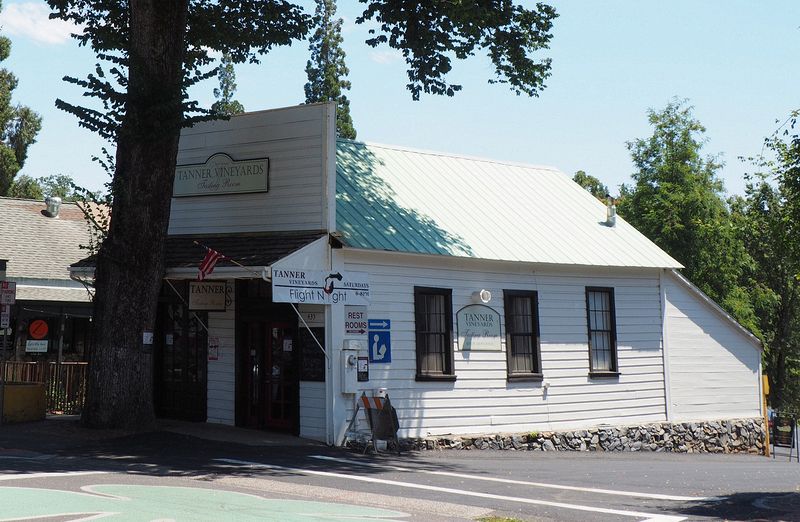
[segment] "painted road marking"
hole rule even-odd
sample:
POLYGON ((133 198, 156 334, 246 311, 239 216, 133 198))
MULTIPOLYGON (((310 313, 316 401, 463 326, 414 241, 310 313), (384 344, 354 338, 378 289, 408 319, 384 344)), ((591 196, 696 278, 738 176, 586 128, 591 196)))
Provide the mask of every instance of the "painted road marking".
POLYGON ((523 485, 545 488, 594 493, 610 495, 634 497, 658 500, 687 501, 704 501, 713 500, 715 497, 696 497, 613 490, 543 483, 490 477, 458 473, 417 469, 391 465, 386 465, 349 459, 342 459, 328 456, 314 455, 310 458, 323 460, 390 470, 452 477, 510 484, 523 485))
POLYGON ((233 466, 289 472, 300 474, 323 476, 332 478, 345 479, 371 483, 449 493, 455 495, 468 496, 552 507, 589 512, 634 517, 639 519, 643 522, 682 522, 686 517, 614 509, 525 498, 500 495, 427 485, 339 473, 287 467, 233 459, 213 459, 217 462, 221 462, 233 466))
POLYGON ((81 492, 23 487, 0 487, 0 521, 50 519, 57 516, 66 520, 93 520, 109 516, 116 520, 172 521, 181 520, 219 522, 256 522, 273 521, 316 522, 322 520, 345 522, 399 522, 408 515, 404 512, 373 507, 339 503, 293 500, 282 498, 266 498, 255 494, 216 489, 165 486, 106 484, 81 486, 81 492))
POLYGON ((104 474, 109 473, 104 471, 78 471, 74 472, 51 472, 31 473, 25 474, 21 473, 9 474, 0 474, 0 481, 15 480, 25 479, 57 477, 80 476, 85 475, 104 474))

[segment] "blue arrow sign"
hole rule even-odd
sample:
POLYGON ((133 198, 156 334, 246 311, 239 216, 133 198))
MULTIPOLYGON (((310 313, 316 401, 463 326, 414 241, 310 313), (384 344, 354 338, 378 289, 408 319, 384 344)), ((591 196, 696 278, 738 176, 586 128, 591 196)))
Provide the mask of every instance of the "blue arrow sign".
POLYGON ((391 322, 389 319, 368 319, 368 330, 390 330, 391 322))

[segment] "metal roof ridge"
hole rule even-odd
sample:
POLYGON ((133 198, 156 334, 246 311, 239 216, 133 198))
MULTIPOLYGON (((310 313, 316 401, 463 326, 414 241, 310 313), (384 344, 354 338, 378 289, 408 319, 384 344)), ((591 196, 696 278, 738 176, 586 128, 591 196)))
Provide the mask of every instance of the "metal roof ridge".
POLYGON ((554 166, 545 165, 541 165, 482 157, 456 153, 453 153, 395 145, 359 140, 354 140, 337 137, 337 142, 358 144, 398 151, 429 155, 455 159, 460 159, 510 166, 551 171, 564 174, 561 170, 554 166))

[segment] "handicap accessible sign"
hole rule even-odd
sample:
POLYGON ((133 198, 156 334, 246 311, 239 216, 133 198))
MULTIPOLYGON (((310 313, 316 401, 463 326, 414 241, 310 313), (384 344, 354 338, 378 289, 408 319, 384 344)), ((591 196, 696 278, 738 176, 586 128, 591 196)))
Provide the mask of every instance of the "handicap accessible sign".
POLYGON ((391 322, 387 319, 368 319, 368 326, 369 363, 391 363, 391 339, 390 332, 391 322))

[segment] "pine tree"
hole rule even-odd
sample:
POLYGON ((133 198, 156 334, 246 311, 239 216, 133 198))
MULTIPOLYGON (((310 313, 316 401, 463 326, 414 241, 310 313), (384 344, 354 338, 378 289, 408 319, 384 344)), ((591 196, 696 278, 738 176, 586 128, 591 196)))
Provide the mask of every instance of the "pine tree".
POLYGON ((233 99, 237 87, 234 66, 230 54, 223 52, 220 65, 217 70, 217 74, 220 84, 219 89, 215 88, 213 92, 214 96, 217 100, 211 107, 212 112, 216 114, 228 117, 245 112, 245 107, 238 101, 233 99))
POLYGON ((345 53, 341 46, 343 39, 341 35, 342 18, 335 19, 336 9, 335 0, 318 0, 313 22, 317 29, 309 40, 310 44, 311 59, 307 63, 306 70, 308 81, 305 85, 306 103, 337 101, 336 127, 338 136, 347 139, 356 139, 356 133, 350 113, 349 102, 343 91, 351 89, 351 82, 346 79, 349 71, 345 63, 345 53))
MULTIPOLYGON (((0 195, 7 195, 17 174, 24 164, 29 146, 35 142, 35 138, 41 128, 41 117, 29 108, 21 105, 11 106, 12 91, 17 87, 18 81, 14 74, 4 68, 0 70, 0 195)), ((8 38, 0 35, 0 63, 10 56, 11 43, 8 38)), ((0 10, 3 4, 0 0, 0 10)))

